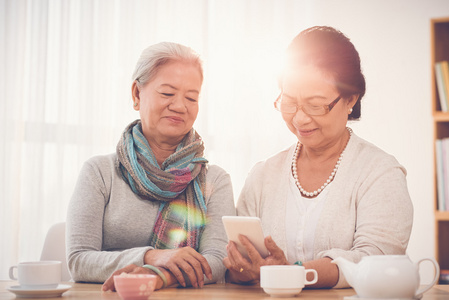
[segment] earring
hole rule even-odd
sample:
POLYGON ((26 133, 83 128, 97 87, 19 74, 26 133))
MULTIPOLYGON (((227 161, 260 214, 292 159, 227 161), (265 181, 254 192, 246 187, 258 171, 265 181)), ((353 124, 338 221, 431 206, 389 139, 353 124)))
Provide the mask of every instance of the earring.
POLYGON ((138 105, 138 103, 136 101, 134 104, 134 107, 137 107, 138 105))
POLYGON ((349 113, 350 115, 353 111, 352 107, 351 109, 350 107, 348 115, 349 113))

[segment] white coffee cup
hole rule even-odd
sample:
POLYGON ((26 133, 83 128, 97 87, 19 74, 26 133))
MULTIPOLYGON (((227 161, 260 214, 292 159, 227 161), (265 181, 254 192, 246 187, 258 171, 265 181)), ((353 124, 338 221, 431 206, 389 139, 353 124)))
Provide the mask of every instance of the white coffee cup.
POLYGON ((302 266, 294 265, 269 265, 260 267, 260 285, 266 293, 273 297, 293 297, 301 292, 305 285, 308 285, 316 283, 318 279, 318 275, 315 269, 306 269, 302 266), (312 280, 307 280, 307 274, 310 273, 315 274, 312 280))
POLYGON ((31 262, 20 262, 18 265, 10 267, 9 272, 10 279, 14 280, 18 280, 20 288, 27 289, 52 289, 57 287, 61 280, 61 261, 35 261, 31 262), (14 270, 17 269, 17 277, 14 276, 14 270))

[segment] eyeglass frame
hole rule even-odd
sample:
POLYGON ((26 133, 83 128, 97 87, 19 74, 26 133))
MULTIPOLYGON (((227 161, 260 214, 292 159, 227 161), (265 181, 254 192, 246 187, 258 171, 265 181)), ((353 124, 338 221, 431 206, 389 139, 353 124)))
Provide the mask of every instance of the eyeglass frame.
POLYGON ((278 109, 278 102, 280 105, 281 100, 280 100, 283 93, 281 92, 277 98, 274 103, 275 109, 282 113, 291 114, 296 114, 300 108, 305 114, 313 116, 320 116, 328 114, 332 109, 338 102, 342 97, 341 95, 340 95, 330 103, 322 106, 325 110, 325 113, 323 114, 316 115, 310 114, 306 112, 302 109, 305 106, 303 105, 295 105, 296 107, 296 111, 292 113, 284 112, 281 111, 279 107, 278 109))

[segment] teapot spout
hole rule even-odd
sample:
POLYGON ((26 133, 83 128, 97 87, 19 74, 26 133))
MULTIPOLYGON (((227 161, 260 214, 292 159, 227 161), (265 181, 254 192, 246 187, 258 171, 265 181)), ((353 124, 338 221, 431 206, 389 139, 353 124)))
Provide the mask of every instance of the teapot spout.
POLYGON ((332 260, 332 263, 336 264, 338 267, 342 272, 347 281, 351 287, 354 287, 356 280, 356 276, 357 264, 354 263, 342 257, 339 257, 332 260))

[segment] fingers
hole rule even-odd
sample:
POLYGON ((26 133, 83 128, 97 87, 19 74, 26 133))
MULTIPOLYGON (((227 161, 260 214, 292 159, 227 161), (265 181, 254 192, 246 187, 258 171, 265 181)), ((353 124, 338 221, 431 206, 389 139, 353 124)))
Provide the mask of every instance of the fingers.
POLYGON ((112 274, 104 283, 101 290, 106 291, 112 290, 110 291, 115 291, 114 279, 113 281, 113 279, 115 275, 119 275, 124 272, 127 273, 129 273, 133 271, 137 266, 133 264, 131 264, 121 269, 117 270, 114 272, 112 274))
POLYGON ((230 268, 239 273, 242 268, 248 270, 252 268, 252 263, 250 263, 247 259, 243 257, 237 248, 237 245, 233 242, 229 242, 229 247, 228 256, 230 260, 232 265, 230 268))
MULTIPOLYGON (((208 279, 212 280, 212 271, 210 266, 205 257, 196 251, 192 248, 188 247, 187 249, 199 264, 194 263, 196 264, 194 266, 197 270, 201 271, 201 277, 203 277, 203 274, 207 276, 208 279)), ((193 267, 192 263, 191 264, 193 267)))
POLYGON ((212 279, 212 271, 206 259, 194 249, 190 247, 183 247, 170 252, 163 267, 165 267, 170 270, 180 284, 185 287, 186 284, 183 272, 186 274, 189 279, 192 286, 197 287, 204 287, 204 274, 210 279, 212 279))
POLYGON ((237 253, 238 251, 236 246, 234 242, 230 241, 228 245, 227 244, 228 260, 229 264, 228 269, 235 270, 239 269, 240 267, 237 262, 238 260, 237 253))
POLYGON ((183 270, 185 271, 194 287, 204 287, 204 274, 210 279, 212 279, 212 271, 206 259, 200 254, 192 248, 188 247, 187 246, 186 250, 190 255, 185 258, 185 261, 189 264, 184 266, 183 270))
POLYGON ((204 275, 202 274, 207 274, 208 278, 212 274, 211 269, 206 259, 194 249, 190 247, 186 247, 182 249, 183 256, 183 260, 178 263, 178 267, 179 267, 186 273, 193 287, 204 287, 204 275))
POLYGON ((199 268, 199 262, 197 266, 196 263, 192 261, 185 261, 180 263, 179 267, 182 269, 189 279, 193 287, 197 288, 198 286, 202 287, 204 283, 204 277, 202 271, 200 266, 199 268))
POLYGON ((245 248, 247 252, 252 264, 260 264, 260 263, 263 259, 258 251, 246 236, 242 235, 239 235, 239 239, 242 244, 245 248))
POLYGON ((192 267, 193 265, 194 276, 189 276, 189 280, 191 277, 195 277, 197 281, 197 284, 194 284, 194 287, 198 287, 202 288, 204 285, 204 275, 203 270, 200 263, 197 261, 190 262, 190 263, 192 267))
POLYGON ((276 243, 274 241, 271 236, 267 236, 264 241, 266 247, 271 254, 271 255, 276 257, 283 256, 284 256, 284 253, 282 249, 278 247, 276 243))
MULTIPOLYGON (((192 268, 193 271, 192 274, 187 273, 188 276, 192 283, 194 282, 190 279, 194 278, 196 279, 199 286, 199 287, 203 287, 204 285, 204 273, 202 265, 197 259, 190 258, 189 260, 188 258, 188 262, 192 268)), ((196 284, 193 284, 193 286, 198 287, 196 284)))
POLYGON ((182 273, 177 264, 173 263, 168 263, 166 266, 166 267, 175 277, 178 282, 181 286, 186 287, 186 285, 184 277, 182 273))
POLYGON ((270 259, 270 264, 278 264, 282 265, 285 264, 289 264, 284 253, 282 249, 278 247, 276 243, 274 241, 271 236, 267 236, 264 241, 265 245, 269 251, 270 252, 269 261, 270 259))
POLYGON ((242 283, 251 281, 259 278, 259 271, 260 265, 254 264, 246 259, 241 254, 238 250, 236 245, 234 242, 230 242, 227 246, 228 257, 224 258, 223 261, 224 264, 229 271, 230 277, 231 282, 238 282, 242 283))
POLYGON ((205 257, 201 255, 201 258, 198 260, 200 261, 203 272, 209 280, 212 280, 213 278, 212 270, 210 266, 205 257))
POLYGON ((232 265, 230 261, 229 257, 225 257, 222 262, 223 262, 224 266, 228 269, 231 269, 232 267, 232 265))
POLYGON ((103 283, 102 287, 102 291, 115 291, 115 287, 114 283, 113 278, 114 275, 112 275, 103 283))

